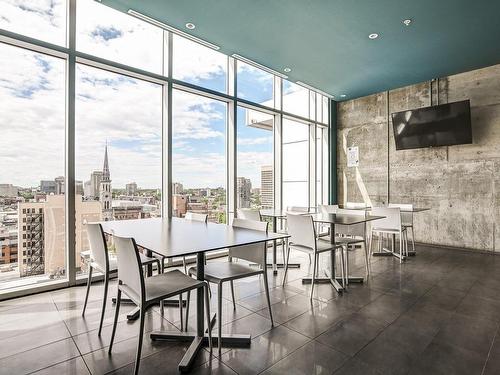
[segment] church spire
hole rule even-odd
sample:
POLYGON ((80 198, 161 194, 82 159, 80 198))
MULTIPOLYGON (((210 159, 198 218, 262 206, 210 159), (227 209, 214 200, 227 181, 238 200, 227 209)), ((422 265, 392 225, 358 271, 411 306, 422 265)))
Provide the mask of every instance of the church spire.
POLYGON ((110 174, 108 160, 108 153, 107 142, 106 140, 105 153, 104 159, 103 172, 102 179, 105 181, 110 181, 110 174))

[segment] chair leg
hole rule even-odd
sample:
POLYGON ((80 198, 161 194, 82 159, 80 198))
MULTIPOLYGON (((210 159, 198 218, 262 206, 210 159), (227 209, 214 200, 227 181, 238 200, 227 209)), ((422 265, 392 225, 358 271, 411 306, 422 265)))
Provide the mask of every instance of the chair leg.
POLYGON ((285 285, 287 276, 289 260, 290 253, 290 249, 287 243, 287 253, 285 262, 285 266, 283 278, 282 285, 283 286, 285 285))
POLYGON ((190 306, 190 291, 187 291, 187 299, 186 306, 185 323, 185 331, 189 330, 188 329, 189 310, 190 306))
MULTIPOLYGON (((212 331, 211 325, 210 304, 209 296, 208 295, 209 285, 206 281, 204 285, 205 311, 207 324, 207 328, 209 340, 209 348, 211 353, 213 349, 212 338, 211 330, 212 331)), ((190 292, 188 290, 188 296, 190 292)), ((187 320, 186 322, 186 328, 187 326, 187 320)))
POLYGON ((230 286, 232 299, 233 305, 233 309, 236 310, 235 298, 234 291, 234 285, 233 280, 230 280, 230 286))
POLYGON ((109 273, 107 273, 103 276, 105 277, 104 284, 104 293, 102 307, 100 322, 99 327, 98 335, 100 338, 101 334, 102 328, 105 312, 106 305, 107 299, 108 290, 109 282, 109 273))
POLYGON ((218 293, 217 297, 218 307, 217 313, 218 327, 218 348, 219 356, 221 355, 222 343, 222 283, 218 283, 218 293))
POLYGON ((136 359, 135 363, 134 374, 137 375, 139 371, 141 354, 142 348, 143 337, 145 318, 145 310, 144 310, 141 305, 140 318, 140 322, 139 333, 137 349, 136 359))
POLYGON ((364 252, 365 254, 366 272, 366 276, 367 278, 370 274, 370 264, 369 255, 369 251, 367 247, 367 245, 366 238, 363 243, 364 252))
POLYGON ((274 323, 273 316, 271 308, 270 298, 268 282, 268 278, 266 269, 264 269, 263 275, 264 285, 267 303, 269 311, 271 322, 272 327, 274 327, 274 323))
POLYGON ((311 254, 308 254, 309 262, 310 265, 312 261, 311 254))
POLYGON ((91 284, 92 274, 92 268, 89 264, 88 276, 87 287, 85 299, 83 308, 82 315, 83 317, 85 314, 86 308, 88 300, 89 293, 91 284))
POLYGON ((163 269, 162 269, 160 260, 158 259, 156 259, 157 269, 157 273, 159 274, 163 273, 163 269))
POLYGON ((345 284, 348 285, 349 285, 349 268, 350 270, 349 263, 349 245, 346 245, 344 250, 345 256, 345 284))
POLYGON ((342 287, 344 288, 346 287, 345 278, 345 266, 344 251, 344 250, 343 246, 341 249, 340 247, 341 268, 342 287))
POLYGON ((315 252, 313 255, 314 258, 313 263, 313 271, 311 277, 311 285, 310 300, 312 301, 314 289, 315 281, 316 270, 317 264, 317 255, 315 252))
POLYGON ((114 341, 119 313, 121 300, 121 291, 119 288, 118 291, 116 299, 115 314, 114 318, 112 331, 110 340, 110 344, 108 349, 108 353, 111 354, 114 341))
POLYGON ((188 274, 187 269, 186 258, 184 255, 183 260, 184 273, 187 275, 188 274))
POLYGON ((398 233, 400 234, 399 239, 400 237, 400 245, 399 250, 400 260, 400 264, 401 264, 403 260, 402 257, 403 256, 402 251, 403 243, 402 232, 398 233))
POLYGON ((415 252, 415 248, 414 235, 414 231, 413 226, 409 227, 411 228, 411 235, 412 247, 412 251, 415 252))
POLYGON ((180 322, 180 327, 181 333, 184 329, 183 318, 183 301, 182 294, 183 293, 179 294, 179 304, 180 322))

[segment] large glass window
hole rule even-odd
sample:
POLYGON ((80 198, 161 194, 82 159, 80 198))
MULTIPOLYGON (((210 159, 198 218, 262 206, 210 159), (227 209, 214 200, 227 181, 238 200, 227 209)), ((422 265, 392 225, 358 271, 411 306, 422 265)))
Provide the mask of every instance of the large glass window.
POLYGON ((292 114, 306 118, 309 118, 309 114, 310 100, 309 90, 297 84, 290 82, 286 80, 283 80, 283 111, 292 114))
POLYGON ((226 138, 227 104, 223 102, 178 90, 173 91, 173 137, 172 142, 173 216, 183 217, 187 211, 208 214, 210 221, 222 223, 226 221, 226 138))
POLYGON ((283 131, 282 162, 283 168, 282 172, 283 192, 283 208, 294 206, 309 207, 309 125, 286 118, 283 118, 283 131))
POLYGON ((275 107, 274 98, 274 75, 273 75, 262 70, 237 60, 237 96, 240 98, 273 108, 275 107))
POLYGON ((172 60, 173 77, 179 80, 194 84, 202 87, 221 92, 227 92, 227 75, 228 57, 221 53, 175 34, 173 36, 173 62, 172 60))
POLYGON ((66 0, 2 0, 0 3, 0 28, 58 45, 66 45, 66 0))
POLYGON ((93 0, 77 0, 77 49, 83 52, 162 75, 163 54, 163 31, 159 28, 98 3, 93 0))
POLYGON ((274 159, 273 150, 274 116, 258 111, 238 106, 237 121, 237 208, 274 208, 274 159))
POLYGON ((83 266, 81 253, 89 248, 84 225, 86 221, 139 219, 161 216, 162 154, 162 86, 83 65, 77 65, 76 84, 76 203, 76 257, 77 267, 83 266))
POLYGON ((0 267, 0 290, 57 279, 66 278, 65 223, 65 201, 64 197, 65 185, 65 61, 57 58, 0 43, 0 244, 1 248, 0 267))
POLYGON ((328 128, 321 126, 316 126, 316 205, 324 204, 328 204, 328 128))

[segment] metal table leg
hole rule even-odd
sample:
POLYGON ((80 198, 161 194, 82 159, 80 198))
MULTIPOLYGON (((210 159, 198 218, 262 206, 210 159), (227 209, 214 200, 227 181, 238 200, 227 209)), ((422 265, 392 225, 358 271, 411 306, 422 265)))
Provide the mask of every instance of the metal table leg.
MULTIPOLYGON (((400 258, 404 260, 406 259, 406 256, 402 255, 400 257, 400 254, 395 252, 396 235, 392 233, 391 238, 391 249, 384 248, 382 245, 381 250, 381 251, 372 253, 373 256, 393 256, 399 259, 400 258)), ((411 252, 414 253, 410 255, 415 255, 415 252, 411 252)))

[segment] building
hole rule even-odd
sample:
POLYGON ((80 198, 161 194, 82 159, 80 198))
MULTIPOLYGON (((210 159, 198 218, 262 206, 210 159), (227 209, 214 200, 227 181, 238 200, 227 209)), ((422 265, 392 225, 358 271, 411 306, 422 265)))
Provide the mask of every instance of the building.
POLYGON ((172 185, 172 193, 173 195, 182 194, 183 192, 183 185, 181 183, 175 182, 172 185))
POLYGON ((96 199, 96 200, 100 198, 100 186, 102 178, 103 172, 101 171, 94 171, 91 173, 90 180, 90 184, 89 197, 96 199))
POLYGON ((56 187, 56 182, 52 180, 43 180, 41 181, 40 182, 40 190, 42 193, 51 194, 56 194, 56 190, 57 186, 56 187))
POLYGON ((184 217, 187 211, 187 207, 188 199, 186 195, 176 194, 175 193, 172 197, 172 215, 175 217, 184 217))
MULTIPOLYGON (((18 247, 19 273, 21 277, 40 275, 46 275, 55 278, 65 275, 66 262, 65 255, 65 195, 48 195, 46 202, 24 202, 18 204, 18 247)), ((84 223, 88 221, 101 221, 101 204, 96 201, 83 201, 81 195, 77 195, 75 201, 76 223, 76 259, 80 261, 80 253, 88 249, 88 243, 84 223)))
POLYGON ((65 193, 65 180, 64 176, 60 176, 55 178, 56 190, 55 194, 60 195, 65 193))
POLYGON ((77 181, 79 180, 75 181, 75 194, 84 196, 84 185, 82 181, 77 181))
POLYGON ((250 208, 251 204, 251 195, 252 185, 250 179, 243 177, 237 177, 237 208, 250 208))
POLYGON ((137 184, 136 182, 134 182, 126 184, 126 189, 125 187, 126 195, 129 196, 133 196, 137 194, 138 189, 137 184))
POLYGON ((107 143, 105 149, 104 163, 103 165, 102 178, 100 182, 100 191, 99 189, 100 196, 99 200, 100 200, 102 208, 102 219, 106 221, 112 220, 113 216, 112 203, 111 182, 110 175, 108 159, 108 154, 107 143))
POLYGON ((260 190, 261 196, 261 204, 262 208, 274 208, 274 181, 273 166, 261 166, 261 186, 260 190))
POLYGON ((17 187, 12 185, 13 184, 0 184, 0 197, 17 197, 18 193, 18 189, 17 187))
POLYGON ((2 226, 0 229, 0 266, 7 265, 13 265, 17 264, 18 258, 18 234, 16 229, 2 226))

